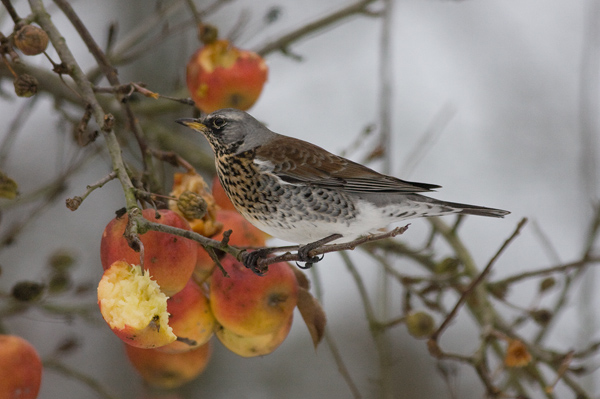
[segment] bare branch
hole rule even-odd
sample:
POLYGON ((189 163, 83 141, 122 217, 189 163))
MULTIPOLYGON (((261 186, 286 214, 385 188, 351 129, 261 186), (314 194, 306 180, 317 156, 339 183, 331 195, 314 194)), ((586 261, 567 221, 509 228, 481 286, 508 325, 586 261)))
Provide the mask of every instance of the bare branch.
POLYGON ((476 286, 477 286, 486 278, 495 262, 501 254, 515 238, 519 235, 522 228, 528 220, 524 217, 518 224, 514 232, 504 243, 482 271, 477 278, 473 279, 472 281, 463 293, 450 313, 436 331, 432 335, 430 339, 432 341, 437 341, 439 337, 447 327, 457 313, 459 308, 463 305, 469 295, 471 295, 476 286))
POLYGON ((289 45, 308 35, 330 26, 336 22, 358 14, 371 15, 366 8, 377 0, 361 0, 351 5, 325 16, 320 18, 277 39, 264 45, 255 51, 259 55, 264 56, 272 52, 278 51, 285 52, 289 45))

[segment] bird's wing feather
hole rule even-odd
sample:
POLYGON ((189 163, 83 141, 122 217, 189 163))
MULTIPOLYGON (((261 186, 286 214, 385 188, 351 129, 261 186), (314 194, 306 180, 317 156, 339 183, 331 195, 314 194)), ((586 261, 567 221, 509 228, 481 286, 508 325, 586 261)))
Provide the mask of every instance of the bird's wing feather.
POLYGON ((425 192, 440 187, 436 185, 403 181, 394 177, 381 174, 367 167, 330 153, 316 145, 293 138, 284 136, 279 136, 256 149, 255 156, 261 162, 268 162, 272 168, 271 172, 284 181, 293 184, 302 183, 325 188, 340 188, 352 192, 384 192, 407 193, 425 192))

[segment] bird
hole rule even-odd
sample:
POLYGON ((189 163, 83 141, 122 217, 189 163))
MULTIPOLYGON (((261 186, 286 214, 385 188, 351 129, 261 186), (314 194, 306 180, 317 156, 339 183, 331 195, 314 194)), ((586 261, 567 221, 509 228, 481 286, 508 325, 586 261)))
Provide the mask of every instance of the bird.
POLYGON ((176 122, 203 134, 214 152, 217 175, 227 195, 239 213, 253 225, 274 237, 310 248, 312 244, 331 242, 342 243, 352 241, 362 236, 373 234, 393 223, 420 217, 441 216, 451 214, 474 215, 501 218, 511 212, 499 209, 438 200, 422 195, 441 187, 434 184, 412 182, 389 176, 330 152, 312 143, 273 132, 245 111, 230 108, 215 111, 201 118, 182 118, 176 122))

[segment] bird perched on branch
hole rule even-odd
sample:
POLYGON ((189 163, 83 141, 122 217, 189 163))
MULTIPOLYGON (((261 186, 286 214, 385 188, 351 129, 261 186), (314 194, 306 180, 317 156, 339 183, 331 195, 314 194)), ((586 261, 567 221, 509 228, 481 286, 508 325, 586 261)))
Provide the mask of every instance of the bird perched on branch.
POLYGON ((220 109, 200 119, 180 119, 176 122, 204 134, 214 152, 217 174, 225 191, 237 210, 251 223, 272 236, 298 244, 322 243, 331 241, 346 242, 377 231, 393 223, 413 218, 454 214, 502 217, 510 212, 498 209, 436 200, 420 194, 441 187, 433 184, 410 182, 379 173, 369 168, 329 152, 311 143, 273 132, 246 112, 235 109, 220 109))

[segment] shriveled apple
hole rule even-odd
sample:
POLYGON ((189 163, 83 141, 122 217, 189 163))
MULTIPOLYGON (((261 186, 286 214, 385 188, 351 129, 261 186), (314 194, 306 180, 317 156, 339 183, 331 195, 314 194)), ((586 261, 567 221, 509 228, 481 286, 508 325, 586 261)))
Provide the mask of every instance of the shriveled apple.
POLYGON ((183 195, 187 192, 191 192, 198 195, 202 199, 206 205, 206 213, 201 217, 187 217, 181 209, 181 205, 180 201, 169 201, 169 208, 183 217, 188 221, 192 230, 206 237, 210 237, 221 231, 222 225, 216 221, 216 214, 219 207, 209 189, 207 184, 201 176, 194 172, 186 173, 174 173, 173 187, 170 195, 179 199, 183 195))

